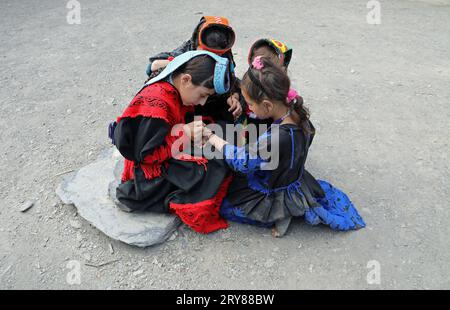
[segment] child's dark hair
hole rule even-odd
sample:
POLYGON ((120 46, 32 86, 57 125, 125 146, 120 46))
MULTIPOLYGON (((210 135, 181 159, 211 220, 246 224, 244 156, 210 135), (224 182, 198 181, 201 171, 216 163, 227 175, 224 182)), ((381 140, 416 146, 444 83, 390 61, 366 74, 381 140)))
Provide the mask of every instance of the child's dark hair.
POLYGON ((263 69, 256 69, 252 67, 245 73, 241 83, 241 87, 248 95, 252 100, 259 104, 265 99, 273 101, 280 102, 294 111, 294 118, 296 118, 297 123, 306 133, 312 133, 312 130, 309 125, 309 111, 303 104, 303 98, 298 96, 290 102, 287 102, 287 98, 290 88, 291 83, 289 78, 285 71, 275 65, 271 61, 261 56, 261 61, 263 65, 263 69), (256 81, 253 81, 250 75, 252 75, 256 81))
POLYGON ((203 42, 209 47, 215 49, 224 49, 230 46, 230 34, 228 34, 226 29, 222 27, 215 26, 211 26, 204 30, 202 37, 203 42))
POLYGON ((250 52, 250 56, 249 60, 251 63, 255 57, 255 51, 261 48, 267 48, 273 55, 273 57, 278 57, 278 54, 274 47, 267 42, 263 40, 260 40, 251 47, 250 52))
POLYGON ((197 86, 202 86, 210 89, 214 89, 214 73, 216 62, 214 59, 209 56, 205 55, 201 55, 194 58, 190 60, 181 66, 174 72, 174 76, 183 73, 191 75, 192 79, 192 83, 197 86))

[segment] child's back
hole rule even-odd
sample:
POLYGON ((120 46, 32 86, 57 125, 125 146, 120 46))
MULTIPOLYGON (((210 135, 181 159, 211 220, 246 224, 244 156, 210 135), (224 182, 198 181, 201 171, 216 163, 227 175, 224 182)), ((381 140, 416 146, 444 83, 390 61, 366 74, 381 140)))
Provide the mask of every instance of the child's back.
POLYGON ((271 224, 292 216, 302 216, 311 204, 316 202, 307 198, 318 197, 323 197, 324 193, 319 184, 304 168, 312 135, 304 132, 295 124, 283 124, 274 126, 264 135, 258 139, 258 145, 263 153, 262 148, 270 150, 273 162, 275 169, 271 170, 264 170, 264 163, 250 163, 242 159, 240 152, 250 152, 249 147, 243 148, 237 148, 231 145, 225 146, 225 150, 228 164, 237 172, 235 178, 231 184, 227 197, 228 202, 245 214, 247 218, 257 222, 271 224))
POLYGON ((292 218, 304 215, 307 222, 314 225, 321 223, 325 224, 336 230, 345 230, 356 229, 366 226, 346 195, 326 182, 315 180, 313 176, 305 170, 305 164, 315 131, 309 119, 309 113, 303 105, 303 100, 294 90, 290 89, 290 81, 285 71, 263 58, 257 57, 242 79, 242 93, 251 110, 260 118, 271 118, 275 120, 268 130, 258 138, 256 142, 243 147, 237 147, 219 140, 214 134, 207 138, 217 149, 222 149, 226 162, 236 174, 221 208, 221 215, 230 220, 269 227, 275 226, 273 232, 275 236, 284 235, 292 218), (265 153, 270 154, 270 158, 261 155, 265 153))

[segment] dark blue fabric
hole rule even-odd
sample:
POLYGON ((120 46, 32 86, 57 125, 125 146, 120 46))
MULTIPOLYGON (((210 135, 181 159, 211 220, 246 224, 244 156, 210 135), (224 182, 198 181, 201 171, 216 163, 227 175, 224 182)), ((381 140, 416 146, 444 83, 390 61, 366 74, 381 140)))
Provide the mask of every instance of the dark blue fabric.
POLYGON ((270 171, 268 170, 259 170, 248 174, 247 175, 248 186, 253 190, 267 194, 271 192, 267 189, 268 185, 268 181, 271 175, 270 171))
POLYGON ((290 169, 294 168, 293 167, 294 161, 294 156, 295 146, 293 130, 292 128, 289 128, 290 132, 291 144, 291 156, 290 169))
POLYGON ((270 171, 266 170, 261 170, 253 173, 249 173, 247 176, 248 182, 249 187, 254 190, 263 193, 267 195, 277 192, 283 191, 287 191, 289 199, 293 200, 292 199, 292 194, 296 192, 300 195, 303 195, 301 191, 301 182, 298 180, 286 186, 275 188, 268 188, 268 182, 270 175, 270 171))
MULTIPOLYGON (((328 226, 332 229, 342 231, 353 230, 365 227, 366 225, 347 195, 326 181, 317 180, 325 193, 325 197, 320 199, 316 199, 320 206, 308 209, 304 217, 306 222, 311 225, 323 224, 328 226)), ((227 220, 263 227, 271 227, 275 223, 264 223, 255 221, 247 218, 240 208, 234 206, 225 198, 221 206, 220 214, 227 220)), ((284 188, 278 188, 277 190, 287 190, 290 198, 293 191, 298 191, 301 195, 299 180, 284 188)))
POLYGON ((231 204, 226 197, 222 202, 221 208, 220 211, 220 215, 224 218, 230 221, 252 225, 261 227, 268 228, 272 227, 274 223, 264 223, 252 220, 246 217, 246 216, 242 211, 242 210, 238 208, 231 205, 231 204))
POLYGON ((312 225, 324 224, 335 230, 347 231, 348 230, 354 230, 367 226, 346 194, 326 181, 318 180, 319 183, 325 193, 325 197, 317 200, 320 205, 321 206, 308 209, 305 214, 305 221, 312 225))
POLYGON ((250 156, 249 152, 247 151, 245 147, 238 147, 230 144, 224 145, 224 155, 226 163, 235 171, 238 171, 244 173, 249 173, 254 171, 258 171, 261 169, 261 165, 263 161, 259 156, 250 156), (253 159, 252 157, 257 157, 253 159))
MULTIPOLYGON (((260 158, 259 154, 251 154, 247 148, 248 147, 238 147, 234 145, 230 144, 226 144, 223 149, 224 157, 226 162, 231 169, 247 174, 258 171, 261 171, 261 167, 266 161, 260 158)), ((260 136, 256 142, 256 151, 259 147, 261 141, 265 140, 269 140, 271 136, 270 130, 268 130, 260 136)))

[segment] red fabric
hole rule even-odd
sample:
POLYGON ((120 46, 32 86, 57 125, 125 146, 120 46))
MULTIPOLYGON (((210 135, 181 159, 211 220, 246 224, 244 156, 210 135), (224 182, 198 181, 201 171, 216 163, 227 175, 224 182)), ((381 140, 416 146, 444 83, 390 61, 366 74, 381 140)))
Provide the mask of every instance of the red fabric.
MULTIPOLYGON (((171 128, 177 124, 184 124, 186 119, 184 119, 186 112, 193 111, 193 107, 187 107, 182 104, 181 98, 178 92, 174 86, 167 82, 158 82, 144 88, 141 92, 137 94, 123 113, 117 120, 117 124, 123 118, 133 118, 139 116, 163 119, 171 128)), ((146 179, 151 179, 155 177, 161 176, 161 168, 165 161, 172 157, 171 148, 174 142, 178 139, 184 136, 182 130, 175 136, 168 134, 165 139, 165 144, 158 147, 152 153, 145 157, 143 162, 140 165, 146 179)), ((125 159, 124 169, 121 178, 123 182, 134 179, 134 162, 125 159)), ((200 159, 197 163, 205 165, 200 159)))
POLYGON ((208 161, 207 159, 202 157, 198 157, 192 156, 188 154, 183 153, 176 156, 176 159, 183 161, 195 162, 199 165, 203 165, 203 166, 206 172, 207 169, 207 165, 208 161))
MULTIPOLYGON (((170 83, 164 82, 159 82, 146 87, 137 94, 130 104, 125 110, 121 117, 117 118, 117 123, 123 118, 127 117, 131 118, 141 116, 162 119, 169 124, 171 132, 175 124, 185 124, 184 117, 187 111, 192 111, 192 107, 187 107, 183 106, 178 92, 170 83)), ((198 232, 207 233, 228 227, 227 222, 219 216, 219 212, 222 201, 226 194, 232 177, 230 176, 224 180, 217 193, 213 198, 198 203, 182 204, 170 203, 170 209, 174 212, 188 225, 198 232)), ((183 153, 172 154, 171 148, 173 144, 178 138, 187 139, 184 135, 182 130, 175 136, 168 134, 165 139, 165 144, 160 146, 151 154, 145 157, 143 162, 140 165, 147 180, 161 175, 161 169, 162 165, 167 165, 167 160, 172 157, 181 160, 195 162, 200 165, 204 165, 206 171, 208 161, 204 158, 191 156, 183 153)), ((134 178, 134 162, 125 159, 124 170, 122 174, 122 181, 127 181, 134 178)))
POLYGON ((117 123, 119 123, 121 119, 127 117, 131 118, 140 116, 164 119, 172 128, 175 124, 184 123, 184 116, 186 112, 193 111, 193 107, 189 107, 182 105, 181 98, 176 88, 168 82, 157 82, 146 87, 139 92, 133 99, 120 117, 117 118, 117 123))
POLYGON ((230 184, 232 180, 232 174, 224 180, 217 193, 213 198, 196 203, 180 204, 171 202, 169 203, 170 209, 178 215, 184 223, 191 227, 194 231, 206 234, 220 229, 224 229, 228 227, 228 223, 225 219, 221 218, 219 213, 221 204, 227 193, 230 184))

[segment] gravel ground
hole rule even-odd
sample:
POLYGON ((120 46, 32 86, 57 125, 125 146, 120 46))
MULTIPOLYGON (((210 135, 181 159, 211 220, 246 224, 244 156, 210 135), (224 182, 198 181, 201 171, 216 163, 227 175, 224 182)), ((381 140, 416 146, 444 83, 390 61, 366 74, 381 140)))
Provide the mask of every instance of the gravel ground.
POLYGON ((18 1, 2 0, 0 6, 0 113, 2 120, 0 124, 0 289, 115 289, 119 288, 196 289, 423 289, 450 288, 449 204, 450 68, 450 1, 381 1, 381 25, 368 25, 366 1, 206 1, 178 2, 81 0, 81 25, 71 25, 66 22, 66 1, 18 1), (273 239, 268 230, 231 223, 229 230, 199 236, 183 225, 172 240, 160 246, 140 249, 110 239, 78 217, 73 206, 61 204, 54 192, 64 172, 77 169, 91 162, 108 146, 107 124, 120 114, 144 81, 148 56, 175 47, 188 37, 202 14, 228 16, 237 33, 235 53, 238 75, 245 72, 247 49, 257 38, 269 36, 286 42, 295 49, 290 71, 293 81, 304 97, 318 131, 306 167, 318 178, 328 180, 348 193, 367 223, 367 228, 356 232, 338 233, 323 227, 311 227, 298 220, 283 239, 273 239), (368 282, 373 261, 380 266, 380 283, 368 282), (74 264, 79 263, 80 283, 73 283, 74 264), (35 203, 27 212, 19 212, 27 201, 35 203))

